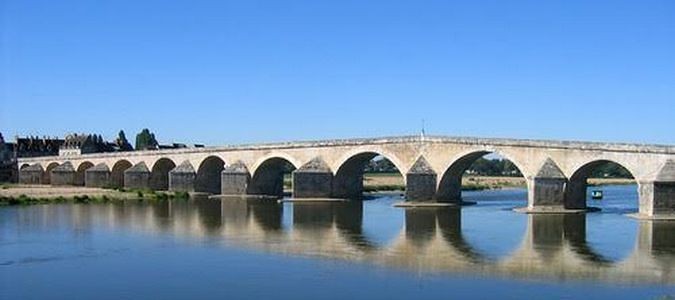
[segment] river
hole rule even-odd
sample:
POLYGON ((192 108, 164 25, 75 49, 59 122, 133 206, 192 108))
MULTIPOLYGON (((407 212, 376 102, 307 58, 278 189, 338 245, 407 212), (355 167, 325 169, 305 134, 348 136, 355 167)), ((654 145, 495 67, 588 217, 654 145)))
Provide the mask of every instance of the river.
POLYGON ((342 203, 281 203, 259 200, 205 199, 97 204, 64 204, 0 207, 0 299, 143 299, 228 298, 233 299, 294 298, 346 299, 523 298, 675 298, 675 222, 638 221, 625 215, 637 211, 636 186, 603 186, 605 197, 602 201, 589 201, 589 205, 602 208, 600 212, 577 215, 530 215, 513 212, 513 208, 526 205, 526 191, 521 189, 465 192, 464 199, 478 204, 457 209, 439 208, 405 209, 391 206, 402 199, 399 194, 379 194, 366 201, 342 203))

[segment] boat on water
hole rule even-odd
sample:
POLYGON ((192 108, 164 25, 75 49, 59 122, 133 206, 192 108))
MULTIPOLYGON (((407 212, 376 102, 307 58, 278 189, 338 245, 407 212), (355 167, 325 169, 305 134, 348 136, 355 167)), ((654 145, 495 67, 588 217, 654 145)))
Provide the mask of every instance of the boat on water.
POLYGON ((592 199, 597 200, 601 200, 603 197, 603 191, 601 190, 593 190, 591 193, 591 195, 592 199))

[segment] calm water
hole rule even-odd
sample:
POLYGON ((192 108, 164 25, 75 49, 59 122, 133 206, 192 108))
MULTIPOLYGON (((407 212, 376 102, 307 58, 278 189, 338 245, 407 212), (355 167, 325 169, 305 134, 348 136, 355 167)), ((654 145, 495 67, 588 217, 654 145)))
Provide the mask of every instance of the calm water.
POLYGON ((636 211, 637 197, 634 186, 603 187, 606 199, 589 203, 604 210, 600 213, 581 215, 528 215, 512 212, 512 208, 526 205, 525 190, 486 191, 465 193, 465 198, 479 204, 461 209, 425 209, 407 210, 391 206, 400 199, 398 195, 383 195, 362 203, 283 203, 237 200, 216 200, 200 199, 174 202, 76 205, 72 204, 0 208, 0 299, 225 298, 333 298, 419 299, 472 297, 477 298, 612 298, 651 299, 675 295, 675 222, 641 222, 623 215, 636 211))

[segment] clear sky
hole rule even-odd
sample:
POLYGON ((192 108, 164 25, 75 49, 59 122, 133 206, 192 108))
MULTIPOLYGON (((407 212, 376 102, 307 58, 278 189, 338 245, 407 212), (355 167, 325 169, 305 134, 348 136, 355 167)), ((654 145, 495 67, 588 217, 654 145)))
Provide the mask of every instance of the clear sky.
POLYGON ((111 140, 123 128, 131 140, 144 127, 151 128, 161 142, 177 142, 218 144, 417 134, 424 118, 428 134, 497 137, 615 141, 675 144, 675 1, 344 1, 130 1, 63 1, 0 0, 1 18, 0 103, 0 131, 9 139, 18 134, 61 136, 71 132, 98 133, 111 140))

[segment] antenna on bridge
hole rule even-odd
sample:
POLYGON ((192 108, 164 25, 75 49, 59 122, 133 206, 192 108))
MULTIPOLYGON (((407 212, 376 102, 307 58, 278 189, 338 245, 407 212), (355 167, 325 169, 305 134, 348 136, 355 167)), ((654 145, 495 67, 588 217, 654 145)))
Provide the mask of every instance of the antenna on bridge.
POLYGON ((425 121, 426 120, 422 119, 422 125, 420 135, 420 139, 423 140, 424 140, 425 136, 425 121))

